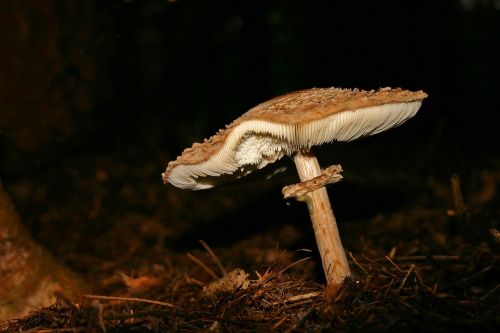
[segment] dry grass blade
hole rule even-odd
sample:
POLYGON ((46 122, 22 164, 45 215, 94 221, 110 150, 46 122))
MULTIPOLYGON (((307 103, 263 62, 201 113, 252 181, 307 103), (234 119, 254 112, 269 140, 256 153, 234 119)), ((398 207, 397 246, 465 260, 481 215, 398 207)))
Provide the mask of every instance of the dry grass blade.
POLYGON ((211 269, 207 266, 200 260, 190 253, 187 253, 186 256, 192 261, 199 266, 213 278, 215 279, 219 279, 219 276, 211 269))
POLYGON ((90 299, 109 301, 130 302, 136 302, 152 304, 159 305, 171 308, 172 308, 176 307, 174 305, 170 303, 153 300, 145 299, 143 298, 127 297, 107 296, 101 295, 83 295, 81 296, 90 299))
POLYGON ((222 264, 220 260, 208 245, 205 241, 201 240, 200 239, 200 243, 210 256, 219 269, 223 275, 224 276, 228 275, 227 274, 227 272, 222 264))
POLYGON ((306 261, 310 259, 311 259, 311 257, 307 257, 298 260, 294 262, 293 262, 279 272, 279 274, 281 274, 288 270, 294 266, 296 266, 296 265, 306 261))

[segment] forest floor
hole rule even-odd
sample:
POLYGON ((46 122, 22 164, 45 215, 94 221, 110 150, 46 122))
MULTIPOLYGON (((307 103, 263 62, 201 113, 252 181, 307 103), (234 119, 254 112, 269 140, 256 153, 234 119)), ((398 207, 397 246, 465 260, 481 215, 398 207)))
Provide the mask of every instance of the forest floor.
MULTIPOLYGON (((174 194, 162 199, 154 190, 148 190, 143 179, 156 172, 154 167, 142 166, 134 174, 102 160, 92 173, 74 175, 73 166, 51 171, 33 183, 12 183, 7 186, 20 212, 26 211, 30 202, 36 202, 28 214, 22 214, 29 228, 38 235, 38 239, 70 267, 86 278, 95 292, 71 299, 61 292, 56 303, 4 324, 1 329, 20 332, 181 332, 188 331, 233 332, 413 331, 453 331, 499 332, 500 327, 500 233, 498 227, 499 206, 496 192, 499 174, 482 172, 474 193, 462 193, 458 176, 441 182, 429 181, 427 197, 433 198, 389 214, 380 214, 368 219, 341 227, 352 275, 337 292, 325 291, 315 250, 302 248, 290 241, 301 237, 301 229, 286 223, 221 245, 192 239, 180 243, 170 242, 172 232, 193 238, 190 227, 183 226, 181 210, 189 209, 183 201, 190 193, 179 199, 174 194), (60 177, 67 179, 55 193, 47 184, 60 177), (156 210, 165 201, 175 209, 156 210), (166 226, 160 221, 167 218, 179 221, 166 226), (120 200, 109 200, 113 193, 119 193, 120 200), (120 212, 110 219, 110 211, 120 212), (104 227, 100 223, 105 220, 111 221, 104 227), (72 221, 72 228, 67 227, 67 220, 72 221), (44 222, 43 228, 36 221, 44 222), (74 209, 60 207, 81 207, 74 209)), ((239 205, 229 202, 225 206, 237 210, 239 205)))

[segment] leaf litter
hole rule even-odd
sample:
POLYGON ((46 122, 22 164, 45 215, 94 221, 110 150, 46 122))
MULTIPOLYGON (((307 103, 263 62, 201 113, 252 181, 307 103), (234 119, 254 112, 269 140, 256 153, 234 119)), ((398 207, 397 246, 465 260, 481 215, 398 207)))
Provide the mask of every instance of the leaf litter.
POLYGON ((6 331, 29 332, 186 332, 190 331, 227 332, 321 332, 335 331, 370 332, 401 330, 416 331, 479 330, 483 332, 497 332, 500 326, 499 232, 497 227, 498 203, 495 197, 477 207, 466 207, 457 179, 454 175, 451 185, 453 208, 440 203, 432 207, 416 207, 387 216, 378 216, 363 224, 351 226, 347 233, 361 235, 357 240, 349 239, 347 243, 349 263, 353 274, 338 290, 331 291, 318 281, 313 272, 317 264, 314 258, 305 257, 303 251, 290 252, 274 249, 275 261, 267 266, 255 262, 248 266, 241 266, 249 258, 243 258, 246 250, 262 252, 273 245, 265 236, 246 239, 231 247, 212 250, 206 243, 188 253, 160 252, 157 245, 146 261, 136 248, 123 254, 129 271, 118 270, 114 264, 98 264, 90 257, 82 257, 81 261, 97 268, 92 273, 103 294, 85 295, 71 300, 61 293, 56 304, 32 312, 24 318, 12 319, 0 328, 6 331))

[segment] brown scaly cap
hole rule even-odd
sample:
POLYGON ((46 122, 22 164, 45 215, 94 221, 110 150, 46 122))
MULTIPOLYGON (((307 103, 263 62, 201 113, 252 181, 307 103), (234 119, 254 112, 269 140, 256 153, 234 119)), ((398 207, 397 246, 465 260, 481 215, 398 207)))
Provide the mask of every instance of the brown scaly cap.
POLYGON ((194 165, 207 161, 223 147, 226 140, 236 127, 248 121, 259 120, 274 124, 293 125, 300 125, 316 121, 343 111, 352 111, 364 108, 395 103, 406 103, 420 101, 428 96, 422 91, 413 92, 408 90, 385 88, 377 90, 366 91, 355 89, 323 88, 314 88, 290 93, 269 100, 256 106, 219 131, 213 136, 201 143, 194 143, 192 147, 185 149, 175 161, 170 162, 163 176, 164 181, 168 181, 170 174, 174 168, 180 165, 194 165))

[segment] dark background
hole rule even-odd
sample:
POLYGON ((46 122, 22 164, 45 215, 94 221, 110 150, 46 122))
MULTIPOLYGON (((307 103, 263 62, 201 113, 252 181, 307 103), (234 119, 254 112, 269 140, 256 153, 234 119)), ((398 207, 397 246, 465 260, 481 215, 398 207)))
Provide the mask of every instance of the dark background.
MULTIPOLYGON (((160 176, 166 164, 194 142, 210 136, 254 105, 282 93, 312 87, 336 87, 374 89, 387 86, 424 91, 429 95, 416 117, 395 130, 351 143, 337 143, 317 149, 321 164, 343 163, 345 180, 330 190, 338 217, 347 224, 424 202, 429 182, 446 182, 453 173, 461 175, 465 189, 473 188, 483 170, 498 173, 500 166, 498 125, 500 118, 500 2, 492 0, 432 1, 134 1, 5 1, 0 6, 0 175, 33 235, 57 254, 88 251, 114 256, 106 247, 123 245, 124 240, 112 240, 118 227, 131 230, 129 234, 180 249, 193 246, 200 237, 214 244, 227 244, 253 233, 296 222, 308 229, 306 208, 297 204, 285 205, 280 195, 281 187, 297 180, 293 169, 265 183, 261 174, 212 190, 193 193, 162 186, 160 176), (69 241, 59 245, 60 236, 69 241)), ((312 247, 313 238, 305 242, 312 247)))
POLYGON ((244 2, 237 4, 207 1, 196 5, 191 2, 143 2, 137 1, 117 8, 113 14, 114 53, 110 61, 109 74, 116 90, 108 108, 118 111, 101 113, 100 126, 112 127, 121 141, 126 136, 134 143, 152 140, 139 130, 159 121, 163 128, 155 145, 175 154, 196 140, 212 135, 214 131, 258 103, 279 94, 303 88, 333 86, 370 89, 388 86, 426 91, 430 95, 418 117, 396 136, 389 134, 380 147, 390 147, 393 141, 405 141, 401 149, 411 151, 414 158, 433 140, 437 146, 434 156, 418 156, 420 166, 430 172, 438 172, 442 168, 467 168, 484 153, 496 147, 499 102, 495 95, 498 91, 500 34, 499 11, 491 3, 447 1, 422 1, 414 5, 388 1, 374 2, 345 1, 311 2, 244 2), (437 155, 450 159, 451 164, 441 167, 436 161, 437 155), (119 111, 120 126, 115 125, 119 111))

